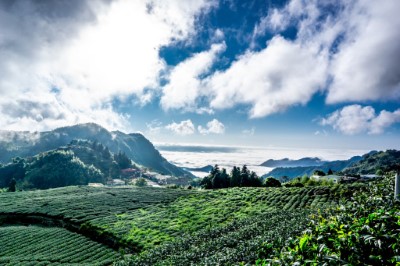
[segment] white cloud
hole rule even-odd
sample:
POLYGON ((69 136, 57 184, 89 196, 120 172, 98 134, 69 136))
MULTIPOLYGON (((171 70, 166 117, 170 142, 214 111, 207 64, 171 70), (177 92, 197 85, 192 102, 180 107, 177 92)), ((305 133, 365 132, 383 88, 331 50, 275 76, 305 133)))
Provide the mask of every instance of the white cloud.
POLYGON ((198 130, 200 134, 204 135, 211 134, 224 134, 225 130, 225 125, 216 119, 214 119, 208 122, 206 127, 198 126, 198 130))
POLYGON ((217 109, 229 108, 239 104, 247 104, 251 105, 249 116, 255 118, 261 117, 282 111, 293 105, 300 104, 306 104, 314 94, 325 85, 326 72, 327 68, 326 61, 326 54, 322 53, 316 53, 311 49, 306 46, 286 40, 281 37, 277 36, 270 41, 265 49, 259 52, 253 52, 249 51, 243 55, 226 70, 221 72, 217 72, 205 80, 204 83, 211 96, 210 107, 217 109))
POLYGON ((298 30, 295 42, 302 47, 307 47, 312 50, 330 54, 323 58, 323 64, 328 69, 324 78, 329 85, 325 88, 327 92, 326 103, 346 102, 350 101, 361 102, 369 100, 377 101, 384 100, 400 100, 400 68, 398 61, 400 54, 400 36, 398 32, 400 25, 400 17, 397 12, 400 8, 400 2, 396 0, 389 0, 384 2, 363 0, 351 1, 346 0, 336 1, 310 0, 311 1, 291 0, 287 5, 280 9, 272 9, 266 17, 261 18, 259 23, 255 27, 253 31, 253 40, 268 33, 282 31, 294 25, 298 30), (335 14, 325 12, 328 10, 335 10, 335 14))
POLYGON ((203 12, 207 12, 216 5, 215 1, 200 0, 180 1, 171 0, 161 1, 142 0, 138 1, 127 1, 123 0, 109 1, 59 1, 43 4, 33 1, 14 1, 10 4, 0 3, 0 73, 2 77, 0 81, 1 105, 5 104, 7 99, 13 99, 15 106, 31 101, 32 105, 43 104, 41 114, 27 114, 16 107, 13 112, 1 113, 0 128, 24 129, 28 126, 32 129, 42 130, 57 124, 61 125, 89 120, 100 123, 108 127, 127 125, 126 120, 113 110, 110 104, 115 97, 123 101, 127 96, 136 95, 143 104, 151 100, 153 95, 150 91, 158 86, 159 72, 165 69, 165 63, 159 56, 159 47, 191 38, 195 30, 194 26, 196 17, 203 12), (58 114, 53 116, 54 108, 58 114), (32 98, 31 95, 41 95, 32 98))
POLYGON ((385 2, 371 1, 358 1, 354 8, 349 11, 348 16, 344 18, 345 25, 348 29, 345 36, 346 40, 340 45, 338 53, 334 55, 331 71, 333 78, 333 83, 329 90, 327 101, 330 103, 345 101, 358 101, 388 99, 400 99, 400 67, 398 63, 400 56, 400 35, 398 30, 400 27, 400 16, 397 14, 400 9, 400 2, 396 0, 383 1, 385 2))
POLYGON ((366 132, 369 134, 379 134, 383 133, 385 129, 393 124, 400 122, 400 109, 393 112, 389 112, 383 109, 377 116, 373 107, 369 106, 362 107, 361 105, 350 105, 336 111, 329 115, 321 121, 321 125, 328 125, 332 126, 335 130, 339 131, 347 135, 353 135, 366 132))
POLYGON ((195 133, 195 128, 191 120, 189 118, 188 120, 184 120, 179 123, 174 122, 166 126, 165 128, 172 131, 176 134, 184 136, 187 135, 191 135, 195 133))
POLYGON ((243 135, 252 136, 255 134, 255 127, 250 128, 252 129, 248 129, 242 130, 242 133, 243 135))
POLYGON ((146 123, 147 131, 148 134, 152 135, 156 135, 160 133, 163 127, 162 126, 162 122, 160 122, 160 121, 156 119, 150 122, 151 123, 146 123))
POLYGON ((163 94, 161 100, 161 104, 164 110, 175 109, 182 109, 186 111, 194 111, 199 110, 197 107, 196 100, 203 95, 204 91, 201 87, 202 87, 200 76, 209 71, 217 56, 221 52, 226 48, 225 43, 215 44, 211 46, 210 50, 198 53, 180 63, 171 70, 169 77, 169 83, 163 87, 163 94))

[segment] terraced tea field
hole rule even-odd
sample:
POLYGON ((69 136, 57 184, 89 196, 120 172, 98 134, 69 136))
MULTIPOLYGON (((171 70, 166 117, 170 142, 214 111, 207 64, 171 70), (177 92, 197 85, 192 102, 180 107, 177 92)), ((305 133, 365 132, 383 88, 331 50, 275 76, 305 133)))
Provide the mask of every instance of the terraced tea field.
POLYGON ((57 265, 109 265, 116 259, 119 254, 110 248, 95 242, 79 234, 71 232, 63 228, 54 227, 50 228, 35 226, 5 226, 0 228, 0 241, 1 245, 0 252, 0 265, 57 265))
MULTIPOLYGON (((237 250, 229 253, 229 258, 241 257, 245 260, 250 259, 248 255, 263 239, 267 239, 268 231, 281 220, 291 221, 294 226, 283 226, 289 235, 300 230, 307 221, 307 215, 312 211, 337 204, 341 196, 342 187, 286 188, 237 188, 209 191, 156 188, 112 188, 68 187, 48 190, 0 194, 0 224, 44 224, 61 227, 80 234, 116 250, 123 248, 129 253, 138 254, 146 250, 149 255, 152 251, 159 252, 155 247, 160 246, 159 250, 166 254, 172 253, 163 248, 174 242, 184 246, 175 246, 174 251, 188 251, 196 243, 203 241, 213 241, 219 244, 222 250, 237 250), (243 222, 240 231, 240 235, 232 236, 232 228, 243 222), (210 232, 214 232, 215 236, 210 238, 203 238, 210 232), (238 243, 234 244, 234 239, 241 240, 240 247, 238 243), (181 248, 188 244, 190 248, 181 248), (242 255, 237 255, 239 249, 242 255), (275 221, 270 224, 268 220, 275 221)), ((191 255, 201 254, 202 247, 191 255)), ((39 241, 36 245, 47 246, 39 241)), ((86 263, 83 259, 80 263, 86 263)))

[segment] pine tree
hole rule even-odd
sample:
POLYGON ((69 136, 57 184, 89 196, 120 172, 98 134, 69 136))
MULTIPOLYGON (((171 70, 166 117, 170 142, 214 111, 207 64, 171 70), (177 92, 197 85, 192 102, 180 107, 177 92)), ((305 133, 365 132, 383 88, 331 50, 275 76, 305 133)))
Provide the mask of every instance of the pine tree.
POLYGON ((8 191, 11 192, 15 192, 16 190, 16 180, 13 178, 12 178, 9 184, 8 191))
POLYGON ((245 187, 250 186, 250 173, 246 165, 243 165, 243 166, 240 173, 240 187, 245 187))
POLYGON ((241 176, 240 169, 238 167, 234 166, 230 174, 230 187, 236 187, 240 186, 241 180, 241 176))

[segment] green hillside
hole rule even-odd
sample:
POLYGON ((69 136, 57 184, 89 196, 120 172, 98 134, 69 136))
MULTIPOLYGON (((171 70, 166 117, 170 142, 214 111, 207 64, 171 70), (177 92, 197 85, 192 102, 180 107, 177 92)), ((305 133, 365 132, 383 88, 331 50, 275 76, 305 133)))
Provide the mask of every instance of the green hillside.
POLYGON ((388 150, 386 151, 381 151, 364 155, 360 161, 344 169, 343 172, 346 174, 375 174, 379 170, 382 174, 382 172, 386 172, 400 168, 400 151, 396 150, 388 150))
POLYGON ((385 178, 367 183, 348 184, 329 186, 303 187, 253 188, 240 187, 214 190, 201 190, 143 187, 127 188, 97 188, 85 186, 73 186, 53 189, 7 193, 0 193, 0 229, 8 236, 13 229, 20 240, 31 244, 27 250, 23 245, 20 251, 13 248, 12 240, 8 240, 7 249, 12 251, 11 255, 0 255, 0 260, 12 265, 14 261, 24 260, 23 262, 41 261, 46 264, 50 257, 46 250, 56 253, 50 265, 58 263, 102 263, 114 257, 114 265, 251 265, 257 263, 261 265, 271 265, 292 264, 298 262, 302 265, 308 261, 323 262, 333 265, 340 265, 344 261, 353 261, 352 265, 374 264, 391 265, 400 253, 399 223, 400 211, 399 203, 393 200, 393 172, 385 178), (57 238, 65 238, 68 244, 64 250, 54 251, 54 234, 60 234, 57 238), (86 251, 74 252, 74 246, 91 246, 86 251), (375 257, 362 255, 365 249, 375 257), (31 259, 26 258, 27 252, 36 255, 31 259), (94 250, 100 250, 101 256, 93 255, 94 250), (357 250, 354 256, 349 256, 352 250, 357 250), (384 253, 378 245, 385 245, 384 253), (126 255, 117 257, 116 252, 126 255), (57 227, 63 230, 57 233, 57 227), (32 238, 38 240, 32 244, 32 238))
POLYGON ((130 159, 123 153, 112 154, 107 147, 98 142, 93 142, 85 140, 74 140, 66 146, 39 154, 35 156, 26 158, 14 158, 13 162, 0 167, 0 187, 7 187, 13 177, 16 180, 18 189, 42 189, 74 185, 86 185, 91 182, 99 182, 105 184, 109 178, 119 178, 122 169, 134 167, 130 159))
MULTIPOLYGON (((151 265, 174 258, 172 264, 186 263, 192 258, 194 263, 213 263, 219 261, 229 265, 242 260, 250 262, 256 259, 264 242, 269 239, 278 246, 283 245, 287 237, 298 235, 308 222, 308 215, 318 209, 336 205, 347 191, 357 189, 359 187, 340 187, 280 188, 238 188, 200 191, 179 189, 145 188, 94 188, 86 187, 69 187, 45 190, 9 193, 0 193, 0 224, 24 223, 61 225, 70 230, 117 250, 123 248, 126 252, 136 254, 127 263, 134 265, 151 265), (214 242, 215 249, 202 243, 214 242)), ((47 246, 39 241, 37 245, 47 246)))

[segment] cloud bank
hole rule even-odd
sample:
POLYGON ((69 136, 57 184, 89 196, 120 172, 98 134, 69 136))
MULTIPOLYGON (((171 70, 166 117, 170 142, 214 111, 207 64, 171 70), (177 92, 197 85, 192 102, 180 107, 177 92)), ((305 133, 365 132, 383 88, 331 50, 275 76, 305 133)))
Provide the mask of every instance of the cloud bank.
MULTIPOLYGON (((400 100, 400 33, 399 1, 340 0, 336 1, 312 0, 291 0, 281 8, 271 8, 255 25, 250 35, 248 48, 243 52, 238 52, 225 64, 217 65, 228 58, 224 54, 231 52, 229 45, 230 32, 219 29, 204 29, 201 23, 213 9, 218 8, 218 0, 140 0, 136 1, 118 0, 47 1, 17 0, 0 2, 0 116, 0 129, 17 129, 45 130, 64 125, 87 122, 97 122, 110 129, 130 130, 130 115, 118 112, 113 104, 117 102, 143 105, 156 101, 164 111, 196 112, 202 114, 211 114, 220 110, 244 106, 250 118, 260 118, 284 111, 293 106, 306 105, 316 93, 324 96, 327 104, 345 103, 350 105, 325 118, 324 123, 346 134, 362 132, 377 134, 398 121, 396 112, 381 111, 377 116, 370 108, 353 104, 400 100), (184 60, 173 66, 167 64, 160 54, 161 48, 179 44, 184 48, 197 38, 201 30, 214 31, 207 48, 197 50, 184 60), (347 122, 347 116, 354 116, 361 127, 354 127, 347 122), (293 36, 287 36, 288 29, 295 29, 293 36), (255 45, 262 37, 268 41, 255 45)), ((225 127, 217 120, 212 120, 204 127, 197 127, 200 134, 223 133, 225 127)), ((169 130, 183 133, 189 124, 171 123, 169 130)), ((149 126, 159 132, 162 126, 149 126)), ((193 124, 193 134, 197 129, 193 124)))
POLYGON ((374 108, 370 106, 363 107, 360 105, 350 105, 334 112, 321 120, 321 125, 331 125, 334 129, 347 135, 353 135, 366 132, 369 134, 379 134, 383 133, 385 129, 392 125, 392 124, 400 122, 400 108, 393 112, 383 110, 377 115, 374 108))
POLYGON ((116 98, 123 101, 130 95, 135 95, 146 102, 152 97, 148 91, 156 88, 159 83, 159 73, 165 69, 165 62, 159 55, 159 48, 175 42, 190 39, 195 32, 194 27, 197 16, 208 11, 217 4, 213 1, 202 0, 180 1, 169 0, 163 1, 127 1, 123 0, 109 1, 18 1, 1 1, 0 6, 0 74, 2 78, 0 82, 0 106, 1 116, 0 127, 4 129, 29 129, 43 130, 67 124, 92 121, 97 122, 109 128, 128 129, 127 115, 117 113, 111 103, 116 98), (34 112, 28 112, 30 106, 34 112))
MULTIPOLYGON (((324 93, 328 104, 336 103, 396 100, 400 100, 400 66, 397 61, 400 56, 400 36, 398 32, 400 25, 400 17, 397 13, 400 8, 400 1, 390 0, 384 2, 361 0, 353 1, 291 0, 281 9, 272 8, 254 27, 252 41, 271 33, 275 35, 266 44, 261 50, 254 50, 252 44, 245 53, 238 56, 227 69, 218 70, 204 77, 200 75, 185 75, 191 78, 187 86, 175 86, 175 90, 165 88, 162 100, 163 106, 179 109, 188 106, 215 110, 231 108, 243 104, 249 106, 249 118, 259 118, 283 111, 292 106, 307 104, 315 93, 324 93), (297 32, 293 39, 283 37, 284 31, 290 27, 295 27, 297 32), (190 94, 184 101, 174 96, 190 94)), ((203 69, 209 70, 210 64, 219 59, 211 56, 203 69)), ((187 62, 195 61, 200 54, 195 54, 187 62)), ((215 55, 209 51, 204 53, 215 55)), ((181 69, 179 64, 176 69, 181 69)))

